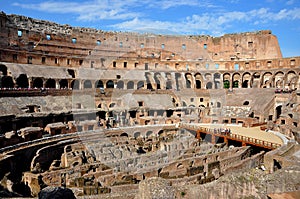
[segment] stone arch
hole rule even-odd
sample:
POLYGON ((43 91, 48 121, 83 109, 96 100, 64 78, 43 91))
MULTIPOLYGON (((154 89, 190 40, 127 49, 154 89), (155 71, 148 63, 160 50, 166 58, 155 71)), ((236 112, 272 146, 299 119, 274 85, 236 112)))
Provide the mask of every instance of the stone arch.
POLYGON ((117 82, 117 88, 120 89, 124 89, 124 81, 121 80, 117 82))
POLYGON ((240 88, 240 81, 241 77, 240 73, 234 73, 232 76, 232 88, 240 88))
POLYGON ((165 74, 166 78, 166 87, 167 91, 168 89, 172 89, 173 87, 172 78, 171 73, 167 73, 165 74))
POLYGON ((202 87, 203 82, 203 78, 201 74, 200 73, 196 73, 195 76, 195 85, 196 89, 201 89, 202 87))
POLYGON ((255 72, 252 76, 252 87, 255 88, 260 88, 261 84, 260 82, 261 76, 260 72, 255 72))
POLYGON ((13 88, 14 86, 14 82, 12 77, 10 76, 4 76, 3 78, 2 76, 1 83, 1 87, 4 88, 13 88))
POLYGON ((71 84, 71 88, 75 90, 78 90, 80 88, 80 84, 79 80, 76 79, 72 81, 71 84))
POLYGON ((186 88, 195 88, 193 87, 193 83, 192 74, 191 73, 186 73, 185 76, 186 84, 186 88))
POLYGON ((242 88, 251 88, 251 79, 252 77, 250 73, 249 72, 245 72, 242 76, 242 88))
POLYGON ((153 133, 153 131, 147 131, 146 134, 147 137, 151 136, 153 133))
POLYGON ((139 132, 134 132, 134 134, 133 134, 135 138, 136 138, 140 137, 141 133, 139 132))
POLYGON ((113 108, 117 105, 116 104, 115 102, 112 102, 109 104, 109 108, 113 108))
POLYGON ((299 78, 298 74, 297 76, 295 71, 288 71, 286 75, 285 80, 286 84, 285 87, 289 89, 293 89, 297 87, 297 82, 299 78))
POLYGON ((157 88, 155 86, 154 88, 155 81, 151 73, 147 72, 145 74, 146 79, 146 83, 147 89, 151 89, 150 90, 157 88))
POLYGON ((271 72, 265 72, 262 76, 262 83, 261 81, 262 88, 268 88, 272 87, 272 83, 273 75, 271 72))
POLYGON ((224 73, 223 76, 223 88, 228 89, 230 88, 230 84, 231 80, 230 82, 231 76, 229 73, 224 73))
POLYGON ((277 71, 279 72, 276 72, 273 78, 273 85, 277 88, 283 88, 284 86, 284 73, 281 71, 277 71))
POLYGON ((134 82, 133 81, 129 81, 127 84, 127 89, 134 89, 134 82))
POLYGON ((29 86, 29 82, 26 74, 20 74, 18 78, 16 80, 17 87, 22 88, 28 88, 29 86))
POLYGON ((68 82, 68 80, 66 79, 61 79, 59 82, 60 88, 68 88, 69 87, 68 82))
POLYGON ((221 82, 220 84, 221 80, 221 74, 219 73, 214 73, 213 77, 214 83, 214 84, 215 89, 220 89, 221 87, 221 82))
POLYGON ((137 89, 143 89, 144 87, 144 81, 139 81, 137 84, 137 89))
POLYGON ((85 80, 83 84, 83 88, 86 89, 92 88, 92 84, 91 80, 85 80))
POLYGON ((156 84, 156 88, 159 89, 161 89, 162 85, 161 87, 162 83, 160 79, 162 78, 160 78, 161 74, 157 72, 157 73, 154 74, 154 79, 156 84))
POLYGON ((56 81, 54 79, 50 78, 51 79, 46 80, 45 85, 46 88, 56 88, 56 81))
POLYGON ((43 82, 42 78, 35 78, 33 81, 33 88, 42 88, 43 86, 43 82))
POLYGON ((213 83, 211 82, 207 82, 206 87, 206 89, 212 89, 213 87, 213 83))
POLYGON ((114 82, 112 80, 108 80, 106 83, 106 88, 114 88, 114 82))
POLYGON ((7 76, 7 67, 5 65, 1 64, 0 65, 0 71, 2 72, 2 76, 7 76))
POLYGON ((104 84, 102 80, 97 80, 95 83, 95 88, 104 88, 104 84))

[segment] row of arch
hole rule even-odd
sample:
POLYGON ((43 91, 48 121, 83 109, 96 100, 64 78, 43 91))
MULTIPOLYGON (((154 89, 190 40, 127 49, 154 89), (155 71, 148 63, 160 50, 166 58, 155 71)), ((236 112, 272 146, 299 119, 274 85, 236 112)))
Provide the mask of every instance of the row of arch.
POLYGON ((144 80, 137 81, 116 79, 106 80, 80 80, 72 78, 73 79, 61 79, 34 77, 28 78, 26 74, 20 74, 15 80, 12 76, 8 76, 4 65, 0 65, 0 72, 2 72, 0 84, 2 88, 53 88, 60 89, 65 88, 80 89, 103 88, 134 89, 139 89, 143 88, 148 89, 174 89, 178 90, 186 88, 197 89, 247 88, 299 88, 300 80, 299 75, 299 71, 291 70, 285 72, 281 71, 272 72, 268 71, 264 72, 247 72, 241 73, 237 72, 213 73, 195 73, 187 72, 189 73, 167 72, 145 72, 144 80))

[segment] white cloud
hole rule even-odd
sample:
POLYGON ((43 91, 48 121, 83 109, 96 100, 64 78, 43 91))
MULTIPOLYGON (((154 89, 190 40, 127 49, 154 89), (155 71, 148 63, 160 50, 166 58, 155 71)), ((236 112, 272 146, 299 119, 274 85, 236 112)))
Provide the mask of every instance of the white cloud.
POLYGON ((125 20, 132 19, 138 17, 145 15, 143 11, 145 8, 158 9, 166 10, 172 7, 186 6, 201 7, 213 7, 213 4, 209 3, 209 0, 199 1, 201 0, 192 0, 188 1, 184 0, 161 0, 163 1, 147 0, 142 1, 136 0, 117 0, 113 1, 105 0, 90 0, 86 1, 79 2, 65 1, 46 1, 41 3, 33 4, 19 3, 15 3, 12 5, 23 8, 35 10, 42 11, 50 13, 70 14, 74 14, 78 16, 77 19, 87 21, 95 21, 101 19, 121 19, 125 20))
POLYGON ((286 5, 292 5, 296 2, 294 0, 290 0, 286 2, 286 5))
MULTIPOLYGON (((75 15, 77 20, 86 21, 109 20, 119 20, 120 22, 110 26, 116 30, 129 31, 152 32, 161 33, 196 34, 200 34, 204 33, 216 35, 222 34, 238 24, 244 23, 248 25, 260 25, 285 20, 296 20, 300 19, 300 8, 295 7, 292 9, 282 9, 276 12, 266 8, 254 9, 246 12, 236 11, 227 12, 222 9, 212 9, 208 12, 202 13, 204 9, 199 9, 208 7, 212 8, 216 8, 212 0, 192 0, 188 1, 184 0, 146 0, 142 1, 136 0, 90 0, 81 2, 57 1, 48 1, 36 4, 26 4, 16 3, 13 5, 23 8, 41 11, 51 13, 57 13, 75 15), (199 8, 198 14, 192 13, 185 13, 190 15, 180 19, 173 18, 168 21, 151 20, 152 15, 151 11, 156 10, 162 10, 168 16, 168 9, 176 7, 180 8, 182 6, 190 6, 195 8, 199 8)), ((230 0, 231 4, 239 0, 230 0)), ((291 3, 295 0, 288 0, 291 3)))
POLYGON ((293 20, 300 19, 300 8, 295 8, 291 10, 282 9, 278 12, 272 12, 266 8, 261 8, 257 10, 253 10, 246 12, 241 12, 237 11, 231 12, 226 12, 221 14, 211 13, 205 13, 201 15, 194 15, 186 17, 185 19, 177 22, 163 21, 152 21, 148 19, 140 19, 136 17, 132 20, 112 25, 111 27, 121 30, 131 31, 146 32, 152 32, 153 28, 151 27, 155 27, 155 33, 165 33, 167 29, 170 34, 197 34, 202 33, 211 34, 217 36, 222 34, 231 27, 239 22, 246 23, 250 25, 256 25, 270 23, 282 20, 293 20))

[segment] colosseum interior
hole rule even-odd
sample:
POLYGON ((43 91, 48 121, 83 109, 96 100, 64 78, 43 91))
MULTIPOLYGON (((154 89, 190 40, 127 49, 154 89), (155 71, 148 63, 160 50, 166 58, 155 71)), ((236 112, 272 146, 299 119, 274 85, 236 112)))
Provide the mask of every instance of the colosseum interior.
POLYGON ((269 30, 224 35, 218 38, 205 35, 161 35, 124 32, 109 32, 88 28, 73 27, 17 15, 8 15, 2 12, 0 16, 0 119, 0 197, 37 197, 40 191, 46 187, 65 187, 72 190, 77 198, 255 198, 269 198, 300 197, 300 93, 300 57, 283 57, 276 36, 269 30))

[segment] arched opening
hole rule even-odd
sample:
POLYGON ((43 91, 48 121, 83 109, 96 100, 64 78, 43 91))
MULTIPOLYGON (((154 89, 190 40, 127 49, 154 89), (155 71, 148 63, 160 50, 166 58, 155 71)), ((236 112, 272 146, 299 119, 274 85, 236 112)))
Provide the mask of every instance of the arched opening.
POLYGON ((236 79, 233 83, 233 88, 239 88, 239 81, 237 80, 236 79))
POLYGON ((92 88, 92 84, 90 80, 85 80, 83 85, 85 90, 86 89, 92 88))
POLYGON ((127 89, 134 89, 134 82, 133 81, 129 81, 127 84, 127 89))
POLYGON ((249 101, 244 101, 243 105, 249 105, 250 104, 249 101))
POLYGON ((116 103, 112 102, 109 106, 109 108, 112 108, 116 106, 116 103))
POLYGON ((200 80, 196 80, 196 89, 201 89, 201 81, 200 80))
POLYGON ((159 77, 162 76, 158 73, 155 73, 154 77, 156 85, 156 86, 157 89, 161 89, 161 83, 159 77))
POLYGON ((191 79, 192 81, 192 75, 189 73, 185 75, 186 83, 186 88, 192 88, 192 84, 191 79))
POLYGON ((221 103, 219 102, 217 102, 217 108, 221 108, 221 103))
POLYGON ((212 82, 208 82, 206 85, 206 89, 212 89, 213 87, 213 86, 212 82))
POLYGON ((55 80, 50 78, 50 79, 47 80, 45 84, 45 87, 48 88, 56 88, 56 84, 55 80))
POLYGON ((114 82, 111 80, 110 80, 106 82, 106 88, 114 88, 114 82))
POLYGON ((230 85, 230 84, 229 80, 224 80, 223 83, 223 88, 225 89, 229 89, 230 85))
POLYGON ((242 88, 248 88, 248 85, 249 81, 248 80, 244 80, 242 84, 242 88))
POLYGON ((143 81, 139 81, 137 84, 137 89, 143 89, 144 87, 144 82, 143 81))
POLYGON ((134 138, 136 138, 140 137, 141 133, 139 132, 135 132, 134 134, 134 138))
POLYGON ((35 78, 33 82, 33 88, 42 88, 43 86, 43 80, 40 78, 35 78))
POLYGON ((118 81, 117 84, 117 88, 120 89, 124 89, 124 82, 122 81, 118 81))
POLYGON ((121 134, 120 137, 128 137, 128 134, 124 132, 124 133, 121 134))
POLYGON ((151 82, 147 83, 147 89, 152 90, 153 88, 151 83, 149 83, 151 82))
POLYGON ((276 118, 277 120, 280 116, 282 112, 282 105, 280 105, 276 107, 276 118))
POLYGON ((61 89, 64 88, 68 88, 68 81, 65 79, 63 79, 59 81, 59 84, 61 89))
POLYGON ((13 88, 14 86, 13 78, 10 76, 4 76, 3 78, 2 76, 1 87, 4 88, 13 88))
POLYGON ((99 80, 97 82, 96 80, 95 87, 98 88, 104 88, 104 86, 103 81, 99 80))
POLYGON ((16 79, 17 87, 22 88, 28 88, 29 86, 28 79, 26 74, 22 74, 16 79))
POLYGON ((71 88, 75 90, 78 90, 79 88, 79 81, 77 80, 73 80, 71 83, 71 88))
POLYGON ((154 132, 151 131, 147 131, 146 136, 148 137, 154 132))
POLYGON ((7 76, 7 67, 4 65, 0 65, 0 71, 1 71, 3 76, 7 76))

